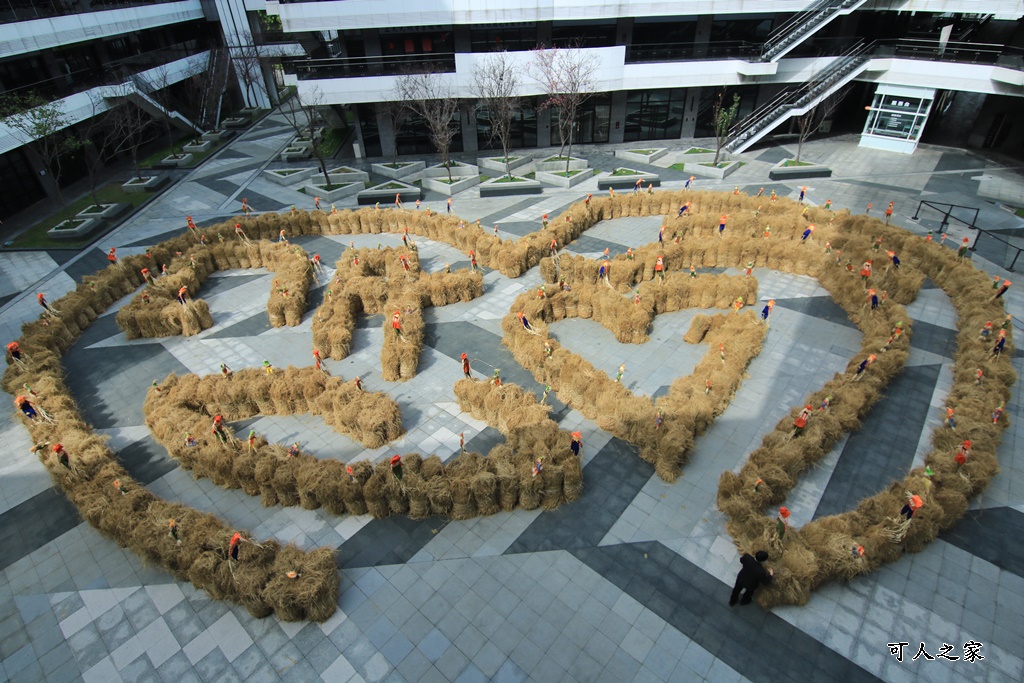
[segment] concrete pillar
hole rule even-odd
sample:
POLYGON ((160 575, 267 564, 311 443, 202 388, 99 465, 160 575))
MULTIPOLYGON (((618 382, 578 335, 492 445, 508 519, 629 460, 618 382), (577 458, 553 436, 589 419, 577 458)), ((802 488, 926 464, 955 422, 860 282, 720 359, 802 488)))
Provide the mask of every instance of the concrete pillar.
MULTIPOLYGON (((245 8, 244 0, 214 0, 215 6, 224 40, 224 44, 228 47, 229 53, 235 59, 250 57, 252 48, 237 49, 242 46, 250 46, 253 40, 245 8), (232 54, 232 47, 236 47, 236 51, 232 54)), ((236 68, 235 71, 242 97, 247 107, 260 108, 269 108, 271 103, 265 79, 257 79, 252 88, 247 88, 245 83, 239 75, 243 69, 236 68)), ((262 70, 258 74, 263 75, 262 70)))
POLYGON ((557 132, 551 129, 553 119, 551 109, 547 108, 537 112, 538 137, 537 142, 538 147, 549 147, 553 145, 553 140, 557 140, 557 132))
POLYGON ((355 140, 353 143, 354 158, 361 159, 366 157, 366 147, 364 141, 361 122, 359 114, 359 108, 353 105, 352 110, 352 118, 355 129, 355 140))
POLYGON ((616 44, 628 46, 632 44, 632 38, 634 19, 631 17, 621 17, 617 19, 616 32, 616 44))
POLYGON ((363 32, 365 55, 368 57, 381 56, 381 45, 379 33, 377 29, 364 29, 363 32))
POLYGON ((706 45, 710 42, 712 30, 713 19, 713 15, 706 14, 698 16, 694 40, 697 45, 695 47, 695 57, 701 58, 706 56, 706 45))
POLYGON ((477 137, 477 129, 475 111, 475 106, 472 104, 464 104, 460 106, 460 118, 463 146, 463 152, 475 152, 479 149, 477 137))
POLYGON ((39 183, 49 199, 55 200, 59 200, 56 184, 38 156, 24 147, 23 146, 20 150, 39 183))
POLYGON ((552 21, 542 21, 537 23, 537 41, 538 45, 550 46, 552 38, 552 21))
POLYGON ((382 150, 382 155, 389 158, 396 154, 396 147, 397 143, 394 129, 392 121, 387 115, 383 104, 376 104, 375 107, 376 118, 382 150))
POLYGON ((611 122, 609 136, 609 143, 620 143, 624 142, 625 119, 626 107, 626 91, 616 91, 611 94, 610 117, 611 122))
POLYGON ((470 25, 459 24, 454 27, 454 41, 453 39, 454 51, 457 53, 469 53, 472 51, 470 25))
POLYGON ((680 139, 687 139, 694 138, 696 126, 697 116, 702 95, 702 88, 698 87, 688 88, 684 108, 680 139))

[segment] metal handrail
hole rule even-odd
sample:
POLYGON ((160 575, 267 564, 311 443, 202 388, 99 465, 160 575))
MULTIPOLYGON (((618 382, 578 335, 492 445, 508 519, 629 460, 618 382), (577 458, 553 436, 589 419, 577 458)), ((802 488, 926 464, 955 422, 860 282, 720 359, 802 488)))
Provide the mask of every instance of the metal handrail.
POLYGON ((447 72, 455 70, 455 53, 417 53, 417 54, 343 58, 287 59, 282 62, 286 73, 297 75, 300 79, 340 77, 351 75, 396 75, 409 72, 418 65, 428 67, 438 67, 447 72))
POLYGON ((875 44, 859 41, 836 59, 827 68, 812 79, 804 83, 783 91, 772 100, 758 108, 731 128, 728 134, 728 138, 735 138, 742 131, 750 128, 771 115, 782 115, 781 108, 791 100, 798 100, 818 85, 826 81, 834 74, 868 51, 875 44))
POLYGON ((830 11, 837 11, 852 4, 859 0, 819 0, 808 8, 797 14, 770 34, 764 45, 762 55, 767 55, 780 43, 798 27, 806 24, 815 17, 830 11))
POLYGON ((0 0, 0 24, 6 24, 54 17, 88 13, 140 6, 170 3, 178 0, 102 0, 95 0, 87 5, 78 1, 66 2, 31 0, 25 0, 18 2, 11 0, 0 0))
POLYGON ((920 211, 924 206, 943 214, 939 230, 944 231, 948 226, 951 220, 961 224, 970 229, 978 231, 969 247, 970 251, 976 251, 979 236, 989 237, 1016 251, 1010 264, 1005 268, 1009 271, 1014 272, 1014 268, 1021 253, 1024 249, 1013 244, 1000 236, 995 232, 988 230, 977 225, 980 210, 976 207, 938 202, 927 200, 921 200, 911 220, 920 221, 920 211), (951 214, 955 208, 964 208, 974 212, 974 217, 968 221, 951 214))
POLYGON ((709 59, 738 58, 756 56, 760 54, 762 48, 759 44, 746 41, 718 41, 714 42, 692 42, 670 43, 636 44, 626 46, 625 63, 650 63, 666 61, 693 61, 709 59), (662 55, 663 58, 651 59, 649 57, 662 55))

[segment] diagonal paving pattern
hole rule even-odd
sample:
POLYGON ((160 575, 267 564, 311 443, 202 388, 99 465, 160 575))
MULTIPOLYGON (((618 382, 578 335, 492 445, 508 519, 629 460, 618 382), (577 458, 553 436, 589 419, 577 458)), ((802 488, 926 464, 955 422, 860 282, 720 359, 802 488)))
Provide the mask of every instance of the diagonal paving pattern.
MULTIPOLYGON (((556 511, 518 511, 465 521, 335 517, 320 510, 266 508, 240 491, 221 489, 178 468, 148 436, 140 406, 148 384, 170 372, 213 373, 222 361, 233 367, 310 364, 311 313, 298 328, 269 329, 265 309, 272 277, 264 271, 217 273, 203 288, 217 324, 193 338, 125 341, 108 311, 64 358, 68 381, 87 418, 107 437, 126 468, 156 494, 216 514, 232 525, 304 547, 336 546, 343 579, 339 611, 323 625, 259 620, 140 562, 80 521, 29 450, 28 434, 9 414, 0 416, 0 431, 10 447, 0 454, 0 540, 6 541, 0 577, 0 680, 135 680, 514 681, 1021 680, 1024 676, 1024 568, 1012 538, 1024 509, 1024 465, 1016 440, 1022 405, 1016 395, 1006 410, 1011 420, 999 452, 1002 471, 963 521, 921 552, 844 585, 826 585, 804 606, 765 611, 725 605, 738 557, 714 503, 719 473, 739 467, 768 430, 812 389, 843 369, 861 336, 816 281, 756 268, 761 298, 778 300, 764 346, 729 409, 700 437, 680 480, 668 486, 629 447, 555 400, 551 414, 563 428, 584 433, 584 498, 556 511), (943 642, 959 645, 971 638, 984 643, 982 663, 898 661, 888 653, 889 641, 925 642, 933 655, 943 642)), ((450 387, 462 376, 458 355, 468 349, 478 378, 500 367, 503 377, 539 394, 540 388, 501 345, 500 321, 517 295, 541 282, 536 269, 515 281, 487 271, 483 298, 425 312, 427 342, 417 378, 401 384, 380 379, 381 319, 360 319, 349 358, 327 364, 336 375, 362 377, 368 389, 388 392, 403 409, 404 438, 368 452, 309 416, 260 416, 233 426, 285 443, 297 440, 321 457, 374 459, 415 450, 451 458, 463 433, 469 448, 485 451, 502 436, 459 410, 450 387)), ((204 225, 236 214, 243 195, 257 211, 292 206, 312 209, 312 197, 260 177, 291 137, 282 117, 271 113, 96 246, 69 260, 36 253, 0 253, 0 331, 14 339, 22 322, 37 316, 34 291, 56 298, 102 265, 108 246, 142 248, 183 230, 185 212, 204 225)), ((955 346, 955 313, 944 293, 930 284, 907 310, 915 326, 910 362, 857 434, 844 438, 795 488, 787 502, 798 523, 848 507, 921 459, 941 418, 955 346)), ((897 201, 896 223, 923 235, 929 223, 910 220, 919 199, 964 196, 980 206, 972 174, 1001 171, 997 164, 968 152, 924 147, 908 158, 859 148, 852 137, 805 143, 804 158, 833 166, 834 178, 814 180, 809 199, 855 209, 897 201)), ((688 363, 678 341, 691 312, 658 320, 647 345, 624 347, 591 321, 567 321, 552 327, 563 343, 609 373, 625 359, 628 387, 656 396, 688 363)), ((594 178, 570 190, 550 189, 529 198, 480 199, 476 188, 458 194, 452 204, 462 218, 519 237, 597 188, 594 178)), ((606 221, 568 247, 575 254, 618 253, 657 239, 658 217, 606 221)), ((756 153, 727 181, 698 180, 698 187, 742 188, 795 196, 798 186, 766 181, 767 168, 793 150, 776 146, 756 153)), ((350 241, 357 247, 397 246, 395 234, 296 238, 332 266, 350 241)), ((429 272, 468 266, 463 253, 420 239, 420 261, 429 272)), ((605 171, 621 165, 606 146, 573 150, 605 171)), ((668 188, 680 188, 687 174, 653 166, 668 188)), ((1000 256, 979 250, 975 264, 993 274, 1009 275, 984 259, 1000 256)), ((1021 315, 1021 294, 1013 288, 1006 296, 1010 311, 1021 315)), ((999 229, 1018 230, 1022 222, 1006 213, 999 229)))

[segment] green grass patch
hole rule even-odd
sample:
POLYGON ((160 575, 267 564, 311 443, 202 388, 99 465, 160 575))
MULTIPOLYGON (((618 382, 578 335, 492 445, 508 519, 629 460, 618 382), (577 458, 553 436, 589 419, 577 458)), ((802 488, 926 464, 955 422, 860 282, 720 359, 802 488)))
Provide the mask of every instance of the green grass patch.
POLYGON ((481 182, 485 182, 491 179, 491 177, 486 175, 482 175, 481 173, 480 178, 481 182))
POLYGON ((717 163, 711 162, 703 162, 699 164, 703 166, 722 169, 733 162, 727 161, 721 161, 717 163))
POLYGON ((658 150, 650 149, 641 149, 639 150, 628 150, 629 153, 648 156, 656 152, 658 150))
MULTIPOLYGON (((68 207, 41 221, 31 228, 14 238, 12 246, 24 248, 68 248, 81 247, 95 240, 102 230, 97 231, 79 241, 69 240, 52 240, 46 232, 71 216, 95 205, 91 194, 67 205, 68 207)), ((96 195, 101 204, 122 203, 138 207, 154 198, 157 193, 127 193, 121 187, 120 183, 111 183, 97 189, 96 195)))
POLYGON ((1015 215, 1024 218, 1024 209, 1020 208, 1018 208, 1014 210, 1015 215))
POLYGON ((685 171, 685 164, 683 163, 675 163, 670 166, 671 169, 679 171, 685 171))
MULTIPOLYGON (((180 142, 171 147, 165 147, 148 156, 139 163, 140 168, 151 168, 159 163, 165 158, 172 155, 184 154, 183 147, 187 144, 191 144, 194 140, 188 139, 180 142)), ((192 162, 183 168, 193 168, 198 165, 206 158, 212 154, 223 145, 226 141, 214 141, 213 145, 207 152, 191 152, 193 157, 192 162)))
POLYGON ((287 177, 288 176, 300 173, 304 171, 304 169, 271 169, 272 172, 278 175, 287 177))
POLYGON ((532 171, 527 173, 522 177, 524 177, 528 179, 535 180, 536 178, 536 172, 532 171))
POLYGON ((359 171, 346 166, 341 167, 337 167, 332 169, 329 169, 328 173, 335 173, 342 174, 355 173, 359 171))
POLYGON ((554 175, 562 177, 571 177, 580 173, 584 172, 584 170, 588 171, 591 169, 579 169, 577 170, 562 171, 556 172, 550 172, 554 175))
POLYGON ((312 187, 328 192, 338 189, 344 188, 349 186, 353 183, 324 184, 322 183, 314 183, 312 187))
POLYGON ((630 176, 643 175, 642 173, 634 169, 622 168, 617 168, 612 172, 611 176, 630 176))
POLYGON ((785 160, 782 167, 793 167, 810 166, 814 164, 808 162, 792 160, 785 160))
POLYGON ((544 162, 558 162, 567 161, 573 159, 572 157, 562 156, 557 156, 557 155, 545 159, 544 162))
POLYGON ((515 176, 503 176, 493 181, 496 183, 506 183, 521 182, 525 182, 526 178, 515 176))
POLYGON ((405 185, 402 184, 391 182, 384 184, 379 186, 374 189, 389 190, 396 190, 400 191, 410 189, 405 185))
POLYGON ((393 169, 400 169, 410 165, 414 162, 396 162, 394 163, 389 163, 381 164, 385 167, 393 169))
POLYGON ((683 155, 694 154, 701 154, 714 153, 714 150, 703 148, 698 148, 690 148, 685 151, 683 155))

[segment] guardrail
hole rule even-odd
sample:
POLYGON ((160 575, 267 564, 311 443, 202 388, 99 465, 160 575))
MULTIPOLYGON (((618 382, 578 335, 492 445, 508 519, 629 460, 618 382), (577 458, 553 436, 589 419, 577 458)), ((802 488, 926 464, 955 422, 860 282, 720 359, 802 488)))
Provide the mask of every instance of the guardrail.
MULTIPOLYGON (((942 215, 939 224, 940 235, 952 225, 968 230, 968 234, 973 238, 969 247, 970 251, 982 253, 985 258, 994 263, 999 263, 1012 273, 1024 246, 1017 246, 996 232, 988 230, 977 225, 980 210, 976 207, 965 206, 925 200, 921 200, 911 220, 920 221, 922 209, 930 209, 942 215), (974 214, 963 219, 955 215, 957 209, 966 209, 966 214, 974 214)), ((952 247, 958 247, 959 243, 953 243, 952 247)))
POLYGON ((96 0, 92 1, 82 0, 0 0, 0 24, 10 23, 78 14, 174 2, 179 0, 96 0))
POLYGON ((285 73, 296 75, 301 80, 391 75, 399 75, 409 73, 426 73, 431 72, 450 73, 455 71, 455 53, 428 53, 391 56, 309 59, 288 59, 283 62, 285 73))

